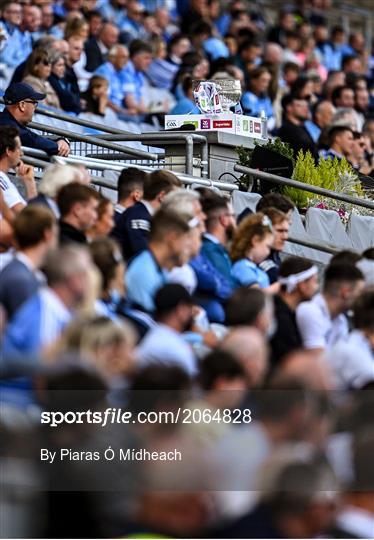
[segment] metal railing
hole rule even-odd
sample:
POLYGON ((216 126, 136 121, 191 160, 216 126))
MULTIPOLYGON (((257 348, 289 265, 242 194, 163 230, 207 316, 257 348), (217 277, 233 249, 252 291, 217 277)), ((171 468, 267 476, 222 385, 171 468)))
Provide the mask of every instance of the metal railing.
POLYGON ((32 122, 27 126, 40 131, 62 136, 72 140, 81 141, 100 147, 109 149, 128 156, 134 157, 138 159, 145 159, 155 161, 159 160, 159 155, 146 152, 114 143, 103 141, 93 136, 76 133, 65 129, 49 126, 34 122, 32 122))
MULTIPOLYGON (((150 167, 133 164, 122 164, 115 162, 111 162, 94 158, 87 158, 79 156, 59 157, 61 156, 51 156, 52 162, 56 162, 65 163, 73 165, 82 165, 87 167, 88 169, 102 172, 107 171, 121 172, 124 168, 135 167, 150 173, 154 170, 150 167)), ((212 187, 217 188, 225 192, 231 192, 239 189, 236 184, 213 181, 210 179, 204 179, 181 173, 171 171, 185 185, 190 185, 195 184, 204 187, 212 187)), ((42 169, 47 168, 51 163, 42 158, 48 158, 46 153, 40 150, 30 149, 23 147, 24 153, 23 161, 26 163, 42 169)), ((105 187, 117 190, 117 185, 109 180, 103 178, 93 177, 92 183, 105 187)))
POLYGON ((194 143, 201 145, 201 159, 202 173, 203 177, 207 177, 209 173, 208 168, 208 143, 207 138, 203 135, 194 133, 161 131, 156 133, 131 134, 97 135, 97 138, 107 141, 138 141, 146 143, 157 143, 154 145, 158 147, 157 142, 162 143, 163 146, 169 144, 175 144, 176 141, 184 141, 186 149, 186 174, 192 175, 193 171, 194 143))
POLYGON ((300 182, 292 179, 286 178, 262 171, 250 168, 238 164, 234 166, 234 170, 245 174, 249 174, 261 179, 273 182, 277 184, 293 187, 305 191, 324 196, 335 200, 339 200, 346 203, 363 207, 365 208, 374 210, 374 202, 367 200, 342 194, 334 191, 300 182))

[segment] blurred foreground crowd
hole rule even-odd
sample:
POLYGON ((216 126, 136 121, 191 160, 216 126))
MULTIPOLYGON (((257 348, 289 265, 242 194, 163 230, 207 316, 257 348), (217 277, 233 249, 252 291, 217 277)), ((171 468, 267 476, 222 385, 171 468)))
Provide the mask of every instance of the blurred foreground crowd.
POLYGON ((374 249, 362 253, 339 252, 322 271, 306 259, 280 256, 286 242, 294 204, 280 193, 262 196, 255 211, 235 215, 230 200, 217 190, 205 188, 185 190, 174 173, 160 169, 148 174, 136 168, 124 169, 118 179, 117 205, 89 186, 90 178, 86 170, 56 163, 46 170, 37 191, 31 167, 23 165, 19 133, 15 127, 0 126, 1 265, 0 280, 1 331, 1 452, 5 463, 2 492, 6 536, 31 535, 53 537, 110 537, 140 534, 184 537, 331 538, 374 538, 373 418, 374 356, 374 249), (175 411, 182 406, 192 410, 233 411, 230 420, 251 410, 252 423, 216 422, 166 425, 117 426, 106 432, 79 425, 64 424, 55 431, 40 426, 40 411, 102 410, 112 406, 134 411, 175 411), (44 448, 71 448, 144 447, 156 451, 177 449, 183 452, 183 464, 141 463, 140 468, 121 465, 108 470, 95 463, 89 470, 85 463, 68 464, 39 477, 40 440, 44 448), (25 199, 8 176, 9 169, 16 166, 25 186, 25 199), (22 514, 22 500, 29 512, 22 514), (14 492, 16 483, 24 488, 14 492))

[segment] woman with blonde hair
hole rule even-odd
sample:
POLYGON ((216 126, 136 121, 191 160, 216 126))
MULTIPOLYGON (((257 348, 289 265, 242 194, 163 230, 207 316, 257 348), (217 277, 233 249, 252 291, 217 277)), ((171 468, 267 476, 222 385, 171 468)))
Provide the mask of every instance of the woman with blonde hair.
POLYGON ((47 168, 44 173, 38 187, 39 195, 33 199, 29 201, 29 204, 42 204, 47 206, 50 208, 57 218, 59 218, 59 212, 56 200, 58 191, 64 186, 72 182, 78 182, 83 184, 87 184, 87 176, 84 171, 74 166, 59 163, 55 163, 47 168))
POLYGON ((67 326, 59 343, 59 352, 78 352, 80 357, 84 360, 93 363, 107 381, 120 376, 126 376, 130 375, 134 368, 134 356, 135 336, 131 327, 124 322, 114 321, 106 317, 86 316, 74 320, 74 322, 67 326))
POLYGON ((52 66, 52 62, 50 54, 46 50, 40 49, 36 49, 31 54, 25 68, 25 75, 22 82, 29 84, 35 91, 46 95, 45 99, 42 103, 48 106, 61 109, 59 98, 54 90, 48 80, 51 74, 52 66))
POLYGON ((271 219, 263 213, 257 213, 249 216, 242 221, 236 230, 233 241, 231 251, 231 256, 233 263, 231 272, 234 282, 237 287, 244 286, 255 286, 266 289, 270 286, 270 282, 266 273, 260 269, 259 264, 269 256, 274 238, 271 219))

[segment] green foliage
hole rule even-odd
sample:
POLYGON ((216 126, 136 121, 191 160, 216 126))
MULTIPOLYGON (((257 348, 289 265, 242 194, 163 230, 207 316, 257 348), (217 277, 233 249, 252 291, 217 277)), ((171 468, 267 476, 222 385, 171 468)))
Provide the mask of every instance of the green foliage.
MULTIPOLYGON (((293 166, 295 165, 294 154, 293 150, 288 143, 282 142, 280 138, 273 139, 269 139, 265 145, 256 140, 254 142, 254 147, 261 146, 266 149, 271 150, 288 158, 292 161, 293 166)), ((253 154, 254 148, 245 148, 242 146, 237 148, 238 158, 239 163, 244 166, 249 167, 251 166, 251 161, 253 154)), ((246 174, 242 175, 238 181, 238 185, 244 189, 248 189, 251 184, 252 180, 251 175, 246 174)))
MULTIPOLYGON (((298 154, 293 174, 293 179, 304 183, 323 188, 332 191, 338 191, 353 196, 362 196, 363 193, 356 173, 345 159, 340 160, 336 158, 332 159, 320 159, 317 166, 309 150, 304 154, 302 150, 298 154)), ((286 187, 283 191, 284 194, 289 196, 299 208, 303 208, 323 202, 329 207, 333 205, 332 200, 319 195, 315 195, 295 188, 286 187)))

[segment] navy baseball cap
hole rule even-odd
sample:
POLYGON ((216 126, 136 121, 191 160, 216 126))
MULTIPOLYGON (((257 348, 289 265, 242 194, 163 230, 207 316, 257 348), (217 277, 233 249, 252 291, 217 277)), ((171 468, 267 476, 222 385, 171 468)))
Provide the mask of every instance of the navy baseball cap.
POLYGON ((38 93, 28 84, 20 82, 22 83, 14 83, 8 86, 8 88, 6 89, 3 97, 5 104, 9 105, 18 103, 21 101, 28 99, 36 101, 40 101, 46 99, 46 94, 38 93))

